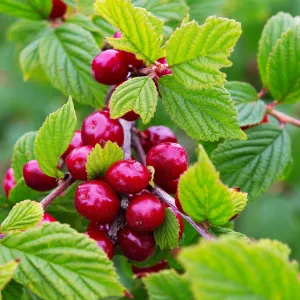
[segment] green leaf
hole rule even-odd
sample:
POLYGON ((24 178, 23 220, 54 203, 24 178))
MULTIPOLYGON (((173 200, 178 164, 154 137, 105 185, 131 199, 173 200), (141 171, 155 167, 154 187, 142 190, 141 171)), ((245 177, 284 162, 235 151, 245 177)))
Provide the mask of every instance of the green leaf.
POLYGON ((165 270, 158 273, 148 274, 147 276, 142 278, 142 280, 146 287, 150 300, 183 300, 181 299, 189 300, 193 300, 194 298, 190 288, 188 280, 184 277, 179 275, 173 270, 165 270))
POLYGON ((298 273, 295 269, 293 264, 282 258, 276 253, 269 248, 265 248, 259 243, 246 243, 240 240, 227 238, 214 241, 203 241, 199 245, 184 249, 179 256, 179 259, 186 268, 186 275, 196 299, 298 299, 300 296, 300 287, 298 279, 298 273))
POLYGON ((1 232, 5 233, 9 233, 15 231, 26 230, 36 226, 42 219, 44 212, 41 204, 33 201, 28 200, 24 200, 13 207, 8 216, 2 223, 0 228, 1 232))
POLYGON ((216 236, 219 237, 225 237, 223 236, 229 237, 235 239, 239 239, 245 242, 251 242, 251 241, 248 237, 243 234, 239 232, 237 232, 229 228, 221 227, 211 227, 211 229, 216 236))
POLYGON ((264 87, 268 87, 269 84, 268 79, 268 72, 267 68, 268 62, 270 55, 273 51, 275 45, 282 35, 284 33, 290 29, 294 24, 294 18, 290 14, 279 12, 278 14, 269 19, 265 26, 260 39, 259 43, 258 58, 258 62, 259 70, 260 74, 264 87))
POLYGON ((263 101, 258 99, 256 90, 252 85, 242 82, 233 81, 225 83, 224 87, 228 90, 231 95, 233 101, 238 111, 238 121, 240 126, 244 126, 257 124, 261 122, 265 113, 266 109, 265 105, 263 101))
POLYGON ((231 217, 235 214, 235 204, 234 204, 231 192, 228 187, 221 182, 219 178, 219 174, 215 169, 203 147, 199 144, 199 153, 198 162, 182 175, 179 182, 178 193, 181 204, 185 213, 189 215, 194 221, 199 222, 208 221, 213 225, 225 225, 231 217))
POLYGON ((267 190, 273 182, 277 181, 281 176, 290 160, 291 154, 291 143, 290 138, 286 131, 282 130, 277 126, 270 124, 264 124, 247 130, 248 141, 241 141, 229 140, 219 145, 217 149, 212 152, 212 160, 217 169, 221 172, 221 178, 228 186, 236 186, 249 194, 249 199, 253 200, 267 190))
POLYGON ((223 88, 217 88, 197 90, 188 90, 184 88, 170 76, 165 76, 159 79, 159 90, 162 96, 163 102, 173 121, 179 126, 186 131, 187 134, 193 138, 200 140, 211 141, 217 141, 222 138, 246 139, 246 134, 239 128, 237 117, 237 112, 232 101, 229 93, 223 88))
POLYGON ((118 279, 114 269, 112 263, 102 249, 92 240, 85 235, 78 233, 67 225, 63 225, 55 222, 53 223, 46 223, 40 226, 21 233, 8 236, 0 241, 0 261, 5 262, 14 259, 20 259, 20 266, 14 278, 18 282, 28 287, 36 294, 44 299, 96 299, 112 296, 123 296, 124 288, 118 283, 118 279))
POLYGON ((241 25, 233 20, 222 18, 208 17, 204 25, 200 26, 194 21, 184 24, 175 31, 167 43, 166 48, 166 57, 175 78, 181 83, 190 89, 209 88, 216 86, 222 86, 225 80, 226 75, 220 71, 220 68, 232 66, 228 58, 241 34, 241 25))
POLYGON ((98 144, 93 148, 91 152, 88 156, 87 161, 86 168, 89 180, 100 177, 105 176, 106 172, 112 164, 122 159, 124 155, 122 149, 115 143, 108 141, 103 148, 98 144))
POLYGON ((43 299, 39 297, 35 294, 28 288, 25 287, 23 290, 23 292, 22 299, 20 300, 41 300, 43 299))
POLYGON ((157 245, 163 250, 171 250, 177 247, 178 246, 179 238, 179 224, 177 219, 174 213, 169 209, 165 209, 166 214, 165 219, 161 226, 158 228, 154 230, 154 237, 157 245))
POLYGON ((23 178, 21 178, 17 183, 14 188, 10 191, 9 196, 9 201, 11 204, 15 204, 26 199, 33 199, 38 200, 41 194, 40 192, 33 190, 27 186, 23 178))
POLYGON ((111 97, 109 105, 110 109, 110 114, 113 119, 121 117, 125 114, 130 111, 134 111, 135 113, 139 114, 142 120, 145 124, 149 122, 155 114, 158 97, 158 93, 155 85, 153 80, 147 76, 142 77, 138 77, 127 80, 126 82, 118 86, 111 97))
POLYGON ((2 296, 4 300, 12 300, 19 299, 26 300, 22 298, 23 294, 23 291, 24 287, 13 280, 11 280, 5 287, 2 291, 2 296))
POLYGON ((287 261, 289 261, 289 257, 291 253, 291 250, 287 245, 280 242, 276 240, 262 239, 258 241, 259 245, 261 245, 264 249, 268 249, 279 256, 287 261))
POLYGON ((93 32, 100 32, 99 28, 94 24, 91 18, 85 15, 78 13, 75 14, 70 16, 65 22, 68 23, 75 24, 83 28, 88 31, 93 32))
MULTIPOLYGON (((15 273, 19 263, 14 260, 4 264, 0 264, 0 292, 10 280, 11 280, 15 273)), ((0 295, 0 300, 1 298, 1 293, 0 295)))
POLYGON ((94 80, 92 76, 91 67, 91 63, 95 56, 99 54, 100 50, 91 33, 75 24, 63 24, 57 28, 43 39, 40 45, 39 52, 41 64, 49 80, 54 87, 60 90, 67 96, 71 95, 77 101, 83 104, 87 104, 97 108, 104 106, 104 99, 107 88, 94 80))
POLYGON ((30 161, 35 159, 34 152, 34 144, 37 134, 36 132, 29 132, 24 134, 21 138, 19 138, 14 147, 14 148, 12 156, 12 165, 14 172, 14 177, 16 182, 17 182, 23 177, 23 173, 22 171, 25 164, 30 161))
POLYGON ((98 29, 99 31, 99 40, 101 40, 101 46, 104 42, 104 38, 106 37, 113 36, 117 29, 112 26, 104 19, 101 16, 97 15, 92 15, 91 17, 94 24, 98 29))
POLYGON ((272 94, 273 98, 280 102, 293 103, 300 101, 300 41, 299 37, 300 33, 300 24, 299 24, 283 34, 274 47, 268 62, 268 75, 269 87, 272 94))
POLYGON ((163 36, 163 21, 155 17, 142 8, 133 6, 130 1, 124 0, 97 0, 94 5, 96 12, 112 25, 117 28, 119 28, 122 34, 122 38, 118 39, 112 38, 107 38, 107 40, 114 48, 130 52, 135 53, 137 58, 143 60, 148 66, 159 58, 164 56, 161 47, 163 36))
POLYGON ((76 115, 71 97, 70 97, 69 101, 59 109, 55 112, 50 114, 46 119, 39 131, 35 141, 35 155, 39 165, 43 172, 49 176, 56 178, 63 178, 64 176, 63 172, 59 171, 57 167, 60 157, 67 149, 73 137, 75 131, 76 125, 77 120, 76 115))
POLYGON ((246 206, 247 202, 247 198, 248 194, 247 193, 239 192, 238 192, 234 189, 229 189, 231 201, 233 202, 234 206, 234 212, 233 216, 238 214, 242 212, 246 206))
POLYGON ((21 0, 23 1, 17 0, 1 0, 0 5, 0 12, 11 15, 17 17, 29 19, 34 20, 47 19, 49 16, 51 11, 52 5, 52 1, 50 0, 21 0))

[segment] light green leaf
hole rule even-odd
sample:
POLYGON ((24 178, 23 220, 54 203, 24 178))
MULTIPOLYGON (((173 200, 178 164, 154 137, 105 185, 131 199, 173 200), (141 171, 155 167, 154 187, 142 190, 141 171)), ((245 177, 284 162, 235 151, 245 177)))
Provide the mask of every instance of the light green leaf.
POLYGON ((216 86, 222 86, 225 80, 226 75, 220 71, 220 68, 232 66, 228 58, 241 34, 241 25, 233 20, 222 18, 208 17, 204 25, 200 26, 194 21, 184 24, 175 31, 167 43, 166 48, 166 55, 168 63, 171 67, 174 77, 181 83, 190 89, 209 88, 216 86))
POLYGON ((112 26, 104 19, 101 16, 97 15, 92 15, 91 17, 94 24, 98 29, 100 33, 100 37, 98 37, 102 39, 102 45, 104 41, 103 39, 106 37, 112 37, 117 30, 117 29, 112 26))
POLYGON ((69 145, 73 137, 75 131, 76 125, 77 120, 76 115, 71 97, 70 97, 69 101, 59 109, 55 112, 50 114, 46 119, 39 131, 35 141, 35 155, 37 160, 40 167, 44 173, 51 177, 58 178, 63 178, 64 176, 63 172, 59 171, 57 168, 60 156, 65 152, 69 145))
POLYGON ((212 227, 211 229, 216 236, 219 237, 229 237, 235 239, 239 239, 245 242, 250 242, 250 239, 246 236, 243 234, 239 232, 237 232, 229 228, 221 227, 212 227))
POLYGON ((33 201, 28 200, 24 200, 13 207, 8 216, 2 223, 0 229, 2 233, 7 233, 15 231, 26 230, 30 228, 35 227, 42 219, 44 212, 41 204, 33 201))
POLYGON ((95 56, 99 54, 100 50, 91 33, 75 24, 63 24, 45 37, 42 41, 39 49, 40 61, 47 76, 53 86, 61 91, 67 96, 71 95, 77 101, 83 104, 87 104, 97 108, 104 106, 104 99, 107 87, 98 83, 93 79, 91 69, 91 63, 95 56))
POLYGON ((1 0, 0 5, 0 12, 11 15, 16 17, 29 19, 34 20, 47 19, 50 14, 52 6, 52 0, 21 0, 23 1, 17 0, 1 0))
POLYGON ((25 287, 23 290, 23 294, 21 300, 42 300, 42 298, 41 298, 35 294, 28 288, 25 287))
POLYGON ((258 59, 258 63, 261 79, 263 83, 264 87, 268 87, 269 84, 268 79, 268 72, 267 68, 268 62, 270 55, 273 51, 275 45, 282 35, 284 33, 290 29, 294 24, 294 19, 291 15, 287 13, 279 12, 278 14, 269 19, 265 26, 263 31, 259 42, 258 59))
POLYGON ((11 204, 15 204, 26 199, 33 199, 38 200, 41 194, 40 192, 33 190, 27 186, 23 178, 23 177, 19 179, 19 180, 13 189, 10 191, 9 196, 9 201, 11 204))
POLYGON ((118 278, 113 267, 112 263, 102 249, 92 240, 85 235, 78 233, 67 225, 63 225, 56 222, 52 223, 45 223, 40 226, 18 234, 8 236, 0 241, 0 262, 5 262, 15 259, 20 259, 20 266, 14 278, 18 282, 30 288, 34 293, 43 298, 50 299, 95 299, 104 298, 110 296, 123 296, 124 289, 118 282, 118 278))
POLYGON ((99 28, 94 24, 91 18, 85 15, 78 13, 75 14, 70 16, 65 22, 68 23, 75 24, 83 28, 88 31, 93 32, 100 32, 99 28))
POLYGON ((243 211, 246 206, 247 202, 247 198, 248 194, 247 193, 239 192, 238 192, 234 189, 229 189, 231 201, 233 202, 234 206, 234 212, 233 216, 237 214, 238 214, 243 211))
POLYGON ((279 256, 287 261, 289 261, 289 257, 291 253, 291 250, 287 245, 280 242, 276 240, 262 239, 258 241, 258 245, 262 246, 264 249, 268 249, 279 256))
POLYGON ((30 161, 35 159, 34 152, 34 144, 37 134, 36 132, 29 132, 24 134, 21 138, 19 138, 14 147, 14 148, 12 156, 12 165, 14 172, 14 177, 16 182, 18 182, 23 176, 23 175, 22 171, 25 164, 30 161))
POLYGON ((93 148, 91 152, 88 156, 87 161, 86 168, 89 180, 100 177, 105 176, 106 172, 112 164, 122 159, 124 155, 122 149, 115 143, 108 141, 103 148, 98 144, 93 148))
POLYGON ((179 224, 177 219, 174 213, 169 209, 165 209, 166 214, 165 219, 161 226, 158 228, 154 230, 154 237, 157 245, 163 250, 171 250, 177 247, 178 246, 179 238, 179 224))
POLYGON ((146 287, 150 300, 183 300, 181 299, 189 300, 193 300, 194 298, 190 289, 188 280, 184 277, 179 275, 173 270, 165 270, 158 273, 148 274, 147 276, 142 278, 142 280, 146 287))
POLYGON ((291 154, 291 143, 290 138, 286 131, 282 130, 277 126, 270 124, 264 124, 247 130, 248 141, 241 141, 229 140, 219 145, 217 149, 212 152, 212 160, 217 169, 221 172, 221 178, 228 186, 237 186, 243 191, 249 193, 249 199, 253 200, 267 190, 273 182, 277 181, 281 176, 290 160, 291 154))
MULTIPOLYGON (((19 263, 14 260, 11 261, 4 264, 0 264, 0 292, 4 288, 7 283, 11 280, 15 273, 19 263)), ((0 293, 0 300, 2 298, 0 293)))
POLYGON ((235 206, 233 202, 229 188, 220 181, 219 176, 203 147, 199 144, 199 153, 198 162, 182 175, 179 182, 178 193, 181 204, 185 213, 191 217, 194 221, 199 222, 209 221, 213 225, 225 225, 234 214, 235 206))
POLYGON ((196 299, 292 299, 298 299, 300 296, 300 287, 298 279, 298 273, 295 269, 293 264, 282 258, 268 248, 264 248, 258 243, 245 243, 245 241, 229 238, 212 241, 203 241, 199 245, 184 249, 179 256, 179 259, 186 268, 186 275, 196 299))
POLYGON ((186 131, 187 134, 193 138, 200 140, 211 141, 217 141, 222 138, 246 139, 246 134, 239 128, 237 117, 237 112, 232 101, 229 93, 223 88, 216 88, 197 90, 190 90, 186 89, 172 78, 172 76, 165 76, 159 79, 159 89, 165 106, 173 121, 179 126, 186 131))
POLYGON ((137 58, 143 60, 148 66, 159 58, 164 56, 161 47, 163 36, 163 21, 155 17, 142 8, 133 6, 130 1, 124 0, 97 0, 94 5, 96 12, 112 25, 117 28, 119 28, 122 34, 122 38, 118 39, 110 38, 106 39, 114 48, 130 52, 135 53, 137 58))
POLYGON ((274 47, 268 62, 268 75, 269 87, 272 94, 273 98, 280 102, 293 103, 300 101, 300 28, 300 24, 299 24, 283 34, 274 47))
POLYGON ((265 113, 266 109, 265 105, 263 101, 258 99, 256 90, 252 85, 242 82, 233 81, 225 83, 224 87, 228 90, 231 95, 233 101, 238 111, 238 121, 240 126, 244 126, 257 124, 261 122, 265 113))
POLYGON ((152 79, 147 76, 142 77, 138 77, 127 80, 126 82, 118 86, 111 97, 109 105, 110 109, 110 114, 113 119, 121 117, 130 111, 134 111, 135 113, 139 114, 144 124, 148 123, 151 120, 155 113, 158 99, 158 93, 155 85, 152 79))

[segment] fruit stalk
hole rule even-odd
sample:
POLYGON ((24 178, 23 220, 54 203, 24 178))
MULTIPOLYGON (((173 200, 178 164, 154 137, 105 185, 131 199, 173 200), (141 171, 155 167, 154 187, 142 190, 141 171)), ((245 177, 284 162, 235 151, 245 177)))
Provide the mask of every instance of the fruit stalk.
POLYGON ((281 125, 283 125, 287 123, 291 124, 295 126, 300 127, 300 120, 297 119, 285 114, 274 109, 274 104, 273 106, 272 104, 267 106, 267 112, 268 114, 273 116, 278 120, 281 125))

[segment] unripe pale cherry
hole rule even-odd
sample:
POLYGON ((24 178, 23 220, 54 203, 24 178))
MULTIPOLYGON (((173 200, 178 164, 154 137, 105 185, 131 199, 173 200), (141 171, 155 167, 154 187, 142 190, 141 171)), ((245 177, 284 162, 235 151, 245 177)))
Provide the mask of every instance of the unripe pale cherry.
POLYGON ((77 187, 74 198, 74 205, 79 214, 85 218, 92 221, 104 224, 112 222, 117 215, 120 209, 121 204, 118 196, 111 186, 107 183, 103 181, 95 180, 90 181, 82 183, 77 187))
POLYGON ((140 140, 142 145, 145 152, 148 153, 149 151, 152 147, 164 142, 170 142, 177 143, 177 139, 176 136, 168 127, 164 126, 152 126, 148 128, 141 132, 141 135, 140 140))
POLYGON ((42 220, 41 220, 37 226, 39 226, 43 224, 44 223, 52 222, 56 222, 57 220, 51 215, 45 212, 44 212, 42 220))
POLYGON ((107 141, 115 142, 121 147, 124 141, 124 133, 123 128, 119 121, 110 118, 109 112, 107 109, 102 111, 97 111, 88 116, 83 122, 82 127, 81 133, 83 142, 88 145, 95 146, 97 143, 100 144, 107 141))
POLYGON ((49 176, 44 173, 43 172, 39 166, 37 160, 33 160, 28 162, 24 165, 23 172, 23 174, 24 180, 27 186, 34 190, 39 191, 49 191, 56 187, 58 183, 57 179, 49 176))
POLYGON ((14 188, 16 183, 15 182, 14 176, 14 172, 12 168, 9 168, 5 174, 2 184, 5 195, 8 199, 10 191, 14 188))
POLYGON ((126 220, 128 225, 132 230, 140 232, 150 232, 159 227, 164 222, 165 216, 165 208, 163 204, 156 197, 149 193, 141 193, 143 194, 133 197, 126 211, 126 220))
POLYGON ((68 170, 74 179, 79 180, 86 181, 87 179, 87 175, 86 168, 87 158, 93 148, 92 146, 82 146, 84 147, 76 148, 70 152, 72 153, 67 156, 66 161, 66 166, 68 170))
POLYGON ((121 250, 125 256, 131 260, 135 261, 140 262, 145 260, 155 253, 155 246, 156 246, 154 238, 153 233, 140 233, 132 230, 126 226, 118 232, 118 243, 121 250))
POLYGON ((128 64, 122 52, 117 50, 110 49, 100 53, 100 54, 95 57, 92 63, 92 74, 95 80, 100 83, 107 85, 113 85, 118 84, 123 81, 126 80, 129 70, 128 64))
POLYGON ((104 232, 98 231, 89 231, 85 233, 92 239, 96 241, 98 246, 102 248, 109 258, 110 259, 112 259, 114 254, 114 248, 113 244, 109 238, 108 238, 104 232))
POLYGON ((157 145, 151 148, 146 157, 146 162, 147 166, 152 166, 155 170, 155 174, 154 181, 158 184, 167 180, 174 180, 179 178, 181 174, 187 170, 188 164, 188 156, 186 150, 180 145, 176 143, 165 142, 157 145))
POLYGON ((145 189, 148 185, 150 180, 150 175, 148 170, 145 166, 138 162, 129 158, 128 160, 122 160, 118 161, 111 166, 108 170, 106 174, 106 179, 115 190, 122 194, 133 194, 138 193, 145 189))
POLYGON ((61 0, 52 0, 52 8, 49 17, 49 19, 54 19, 63 17, 67 10, 67 5, 61 0))
POLYGON ((61 157, 64 161, 70 153, 70 152, 76 148, 78 148, 84 146, 81 135, 81 131, 77 130, 76 130, 73 137, 71 142, 67 150, 61 156, 61 157))

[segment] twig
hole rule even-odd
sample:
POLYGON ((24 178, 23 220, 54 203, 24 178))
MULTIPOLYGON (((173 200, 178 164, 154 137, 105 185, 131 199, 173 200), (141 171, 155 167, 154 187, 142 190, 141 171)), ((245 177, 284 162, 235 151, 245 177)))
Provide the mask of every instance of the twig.
POLYGON ((70 174, 71 173, 66 173, 64 178, 62 182, 49 194, 41 201, 41 206, 42 204, 43 209, 45 209, 61 194, 75 182, 75 181, 70 174))
POLYGON ((285 124, 287 123, 292 124, 298 127, 300 127, 300 120, 297 119, 285 114, 274 109, 274 107, 272 104, 267 106, 267 112, 268 114, 273 116, 278 120, 280 124, 285 124))
POLYGON ((268 90, 267 88, 263 88, 257 95, 259 99, 260 99, 267 94, 268 90))
POLYGON ((146 156, 141 144, 135 128, 133 128, 132 131, 132 139, 131 137, 132 143, 132 147, 133 147, 135 151, 139 161, 144 164, 146 164, 146 156))
POLYGON ((119 120, 123 128, 124 132, 124 141, 123 146, 124 158, 126 159, 130 159, 131 157, 131 131, 133 123, 131 122, 129 122, 121 118, 119 120))

